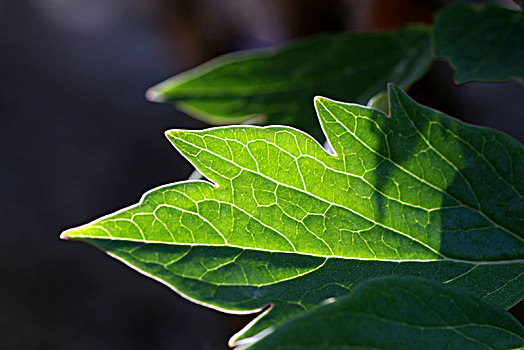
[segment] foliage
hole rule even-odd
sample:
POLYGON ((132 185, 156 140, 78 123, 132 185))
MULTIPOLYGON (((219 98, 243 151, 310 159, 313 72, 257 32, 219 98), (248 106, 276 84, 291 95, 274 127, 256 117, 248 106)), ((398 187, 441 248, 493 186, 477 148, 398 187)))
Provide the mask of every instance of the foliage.
POLYGON ((487 6, 455 5, 441 11, 432 30, 419 25, 385 33, 324 36, 270 50, 227 55, 173 78, 149 90, 149 98, 171 102, 196 117, 219 124, 240 123, 259 115, 264 123, 283 123, 291 126, 227 126, 198 131, 172 130, 165 133, 171 142, 208 180, 179 182, 149 191, 138 204, 63 233, 61 238, 82 240, 98 247, 137 270, 165 284, 195 302, 227 312, 238 313, 265 311, 230 342, 254 348, 293 348, 345 346, 435 348, 515 348, 523 346, 523 329, 504 310, 524 298, 524 148, 518 142, 494 130, 468 125, 413 101, 399 88, 392 84, 385 95, 386 82, 395 82, 405 88, 423 76, 433 58, 433 48, 457 67, 457 81, 521 79, 524 66, 524 18, 521 12, 487 6), (317 120, 310 105, 313 96, 321 94, 360 104, 368 102, 390 112, 390 117, 375 108, 315 97, 317 120), (325 149, 317 142, 325 137, 329 141, 325 149), (406 303, 406 294, 420 298, 406 303), (324 299, 341 298, 325 306, 324 299), (374 332, 384 330, 379 338, 374 332))
POLYGON ((495 81, 501 81, 514 78, 524 83, 524 66, 523 62, 524 52, 524 12, 511 10, 493 6, 486 6, 476 7, 466 4, 457 4, 442 11, 436 19, 434 30, 435 51, 436 55, 448 58, 453 66, 457 68, 456 81, 460 83, 474 80, 495 81))
POLYGON ((524 241, 519 229, 524 223, 524 181, 524 150, 517 142, 495 131, 466 125, 415 103, 393 86, 390 91, 391 119, 374 109, 316 98, 316 106, 320 121, 335 154, 329 154, 310 136, 289 127, 260 127, 245 126, 192 131, 168 131, 167 136, 179 151, 211 182, 190 181, 159 188, 148 193, 138 205, 66 233, 65 237, 89 240, 134 267, 162 281, 191 298, 227 311, 251 311, 273 302, 274 306, 246 335, 251 335, 304 309, 311 308, 326 298, 345 294, 355 282, 370 276, 416 274, 463 286, 504 306, 510 306, 523 297, 524 241), (510 166, 515 173, 503 172, 510 166), (346 274, 339 271, 359 271, 346 274))
POLYGON ((311 106, 312 98, 317 95, 364 104, 375 95, 383 91, 389 81, 405 87, 419 79, 429 67, 432 55, 432 49, 429 30, 425 26, 417 25, 386 33, 345 35, 328 35, 287 45, 277 49, 248 51, 222 56, 194 69, 174 77, 150 89, 147 96, 155 100, 171 102, 195 117, 214 124, 228 124, 239 123, 252 119, 267 124, 285 124, 306 130, 316 137, 322 135, 311 106))
POLYGON ((294 126, 318 138, 322 136, 310 107, 312 98, 318 95, 341 101, 364 104, 377 95, 385 92, 386 83, 391 82, 406 88, 423 76, 433 59, 432 53, 447 59, 457 68, 456 81, 461 83, 473 80, 498 81, 514 79, 524 82, 524 12, 483 5, 455 4, 441 11, 437 16, 434 28, 430 30, 421 25, 413 25, 391 32, 368 34, 346 34, 328 35, 283 46, 277 49, 238 52, 219 57, 189 71, 176 76, 151 88, 147 94, 149 100, 170 103, 194 117, 213 124, 223 125, 248 121, 262 125, 282 124, 294 126))
POLYGON ((285 350, 302 349, 340 349, 340 344, 344 344, 346 349, 390 349, 394 350, 483 349, 518 349, 524 347, 524 328, 507 312, 462 289, 454 288, 427 280, 403 277, 393 278, 389 277, 369 280, 361 283, 347 296, 320 306, 312 311, 303 313, 269 332, 259 342, 243 344, 239 349, 281 349, 285 350))

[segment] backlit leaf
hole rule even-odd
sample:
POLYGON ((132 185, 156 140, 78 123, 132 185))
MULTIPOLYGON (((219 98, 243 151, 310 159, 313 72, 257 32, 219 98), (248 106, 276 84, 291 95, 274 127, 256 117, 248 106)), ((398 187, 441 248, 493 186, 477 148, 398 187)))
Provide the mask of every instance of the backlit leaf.
POLYGON ((390 117, 374 109, 317 97, 315 103, 320 122, 335 153, 329 153, 312 137, 291 127, 261 127, 249 126, 221 127, 200 131, 172 130, 166 134, 175 147, 210 181, 186 181, 157 188, 146 194, 138 204, 65 233, 62 237, 90 242, 139 271, 158 280, 198 303, 229 312, 252 312, 273 304, 257 321, 233 339, 250 336, 299 312, 313 307, 326 298, 347 294, 355 283, 376 276, 414 275, 434 279, 468 289, 504 307, 512 306, 524 296, 524 198, 524 149, 518 142, 494 130, 467 125, 436 111, 417 104, 396 87, 390 86, 389 95, 390 117))

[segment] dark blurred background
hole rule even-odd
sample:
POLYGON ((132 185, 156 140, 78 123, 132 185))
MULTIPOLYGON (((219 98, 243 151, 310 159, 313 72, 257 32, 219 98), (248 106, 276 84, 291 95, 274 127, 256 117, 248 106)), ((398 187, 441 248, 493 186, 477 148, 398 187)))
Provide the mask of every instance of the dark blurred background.
MULTIPOLYGON (((143 97, 146 89, 161 80, 195 66, 215 56, 234 50, 272 46, 289 40, 322 32, 372 30, 398 27, 410 21, 431 22, 432 13, 446 1, 393 0, 329 1, 303 0, 260 1, 206 0, 0 0, 0 235, 0 349, 225 349, 228 338, 252 317, 227 315, 189 303, 158 283, 142 276, 87 244, 59 241, 58 236, 61 231, 136 202, 145 191, 159 185, 187 178, 192 169, 165 140, 162 132, 171 128, 202 128, 206 126, 165 105, 147 103, 143 97)), ((452 71, 445 63, 437 62, 425 78, 413 86, 410 92, 418 101, 475 124, 491 126, 524 141, 524 87, 514 82, 499 84, 472 83, 458 87, 454 85, 452 71)), ((523 303, 512 310, 523 322, 523 303)), ((502 1, 503 5, 512 6, 511 1, 502 1)))

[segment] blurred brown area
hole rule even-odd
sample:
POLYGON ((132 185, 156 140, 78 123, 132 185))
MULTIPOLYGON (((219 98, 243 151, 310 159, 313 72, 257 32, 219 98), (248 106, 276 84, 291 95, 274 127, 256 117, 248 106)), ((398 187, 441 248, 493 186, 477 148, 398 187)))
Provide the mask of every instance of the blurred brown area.
MULTIPOLYGON (((148 87, 172 75, 193 67, 217 55, 236 50, 274 46, 293 39, 326 32, 356 32, 395 28, 411 21, 431 23, 433 13, 446 1, 390 0, 317 1, 313 0, 254 1, 212 0, 175 1, 127 0, 0 0, 0 186, 2 193, 0 200, 1 243, 0 248, 0 349, 226 349, 227 339, 252 317, 227 315, 192 304, 161 285, 140 275, 86 244, 61 242, 58 238, 60 231, 136 202, 144 191, 159 185, 187 178, 192 169, 163 138, 163 131, 170 128, 201 128, 206 126, 167 106, 145 102, 143 95, 148 87)), ((413 86, 409 93, 419 101, 474 124, 490 126, 524 141, 524 87, 514 82, 495 84, 471 83, 458 87, 453 84, 453 73, 446 63, 436 62, 425 78, 413 86)), ((522 305, 512 311, 524 320, 522 305)))

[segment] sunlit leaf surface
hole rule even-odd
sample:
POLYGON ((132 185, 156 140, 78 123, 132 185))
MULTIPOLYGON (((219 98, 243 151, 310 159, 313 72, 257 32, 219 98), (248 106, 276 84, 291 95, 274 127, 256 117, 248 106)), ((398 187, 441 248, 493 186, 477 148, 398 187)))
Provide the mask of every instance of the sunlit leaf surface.
POLYGON ((396 87, 391 86, 389 93, 391 117, 371 108, 338 102, 319 97, 314 100, 319 120, 335 153, 329 153, 311 136, 290 127, 262 127, 248 126, 222 127, 200 131, 172 130, 166 134, 175 147, 210 181, 187 181, 159 187, 146 194, 138 204, 65 233, 62 237, 90 242, 139 271, 156 279, 196 302, 228 312, 249 312, 273 305, 259 320, 236 337, 250 336, 301 311, 309 309, 328 297, 346 295, 355 283, 376 276, 417 275, 466 288, 491 301, 508 308, 524 296, 524 198, 524 149, 515 140, 494 130, 467 125, 436 111, 417 104, 396 87))

